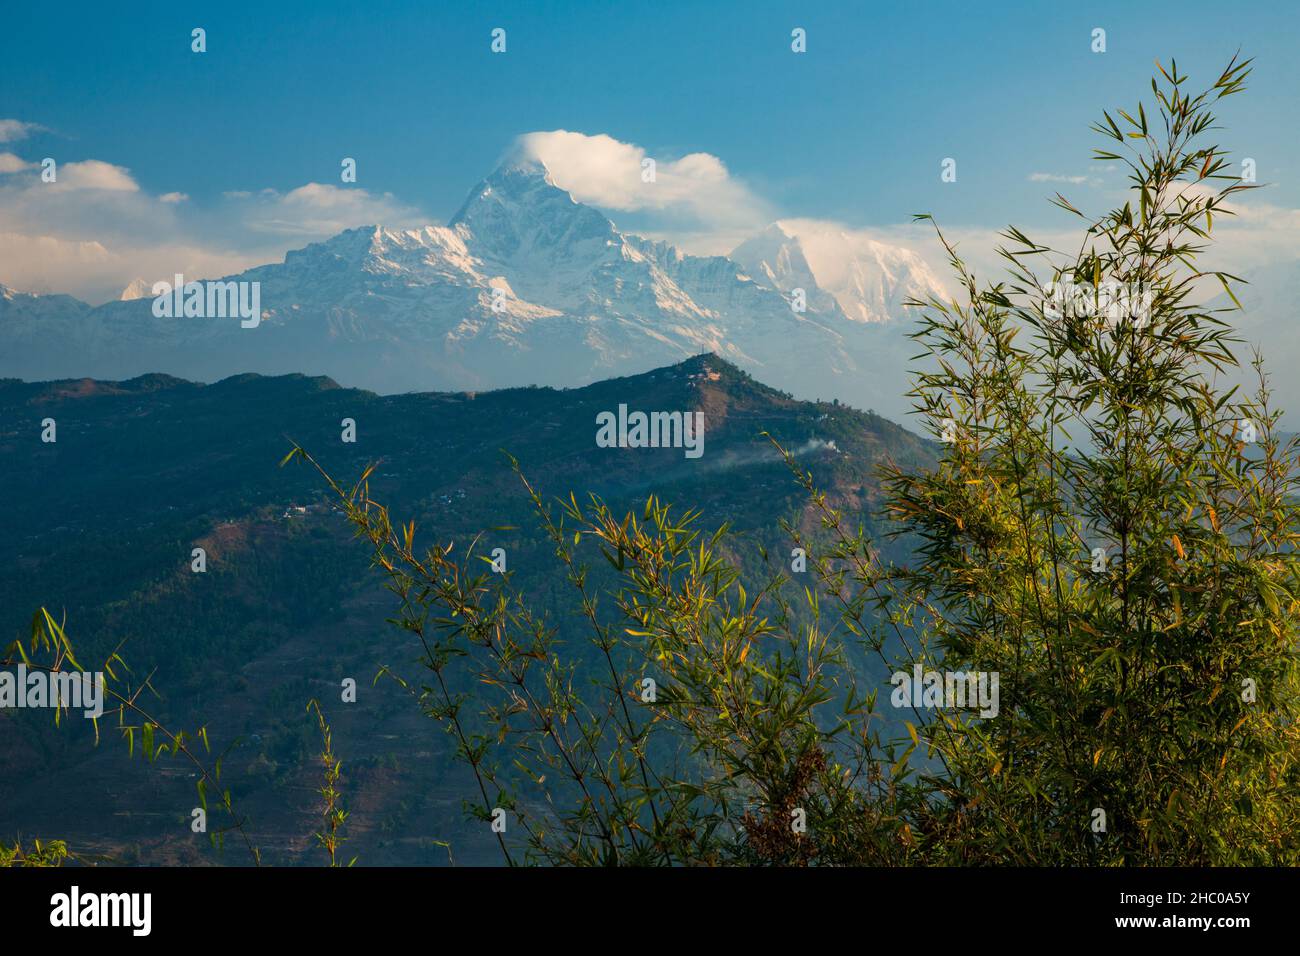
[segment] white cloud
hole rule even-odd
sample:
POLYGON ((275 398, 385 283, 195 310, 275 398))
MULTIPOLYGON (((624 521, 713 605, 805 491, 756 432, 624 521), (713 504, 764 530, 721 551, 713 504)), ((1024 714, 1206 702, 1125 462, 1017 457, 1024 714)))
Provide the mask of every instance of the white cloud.
POLYGON ((51 235, 34 235, 29 232, 0 231, 0 283, 26 291, 42 293, 66 293, 96 304, 116 297, 135 276, 165 277, 178 272, 195 277, 222 276, 238 272, 265 261, 261 256, 190 245, 116 239, 106 242, 72 239, 51 235))
POLYGON ((379 224, 399 228, 426 224, 428 220, 419 210, 398 201, 389 193, 376 195, 358 187, 347 188, 317 183, 309 183, 282 194, 273 190, 264 190, 256 195, 227 193, 227 197, 244 205, 246 226, 253 231, 291 237, 324 238, 355 226, 379 224))
POLYGON ((675 158, 648 153, 644 148, 603 134, 591 135, 563 130, 531 132, 520 137, 516 146, 524 155, 541 160, 548 168, 556 184, 572 193, 576 200, 614 211, 652 211, 714 227, 725 227, 743 223, 761 223, 771 218, 770 208, 745 185, 732 177, 724 162, 713 154, 698 152, 675 158), (647 159, 655 160, 655 181, 643 182, 643 162, 647 159))
POLYGON ((0 283, 26 291, 68 293, 94 303, 116 298, 131 280, 140 276, 151 280, 180 272, 198 279, 223 276, 282 259, 286 251, 353 227, 380 223, 393 226, 425 224, 428 218, 387 194, 375 195, 363 190, 310 183, 284 193, 271 189, 228 193, 209 203, 192 203, 187 193, 177 191, 154 195, 141 188, 127 168, 93 159, 60 163, 55 183, 42 182, 39 166, 11 153, 0 153, 0 171, 11 173, 0 179, 0 283))
POLYGON ((797 237, 810 267, 821 285, 829 289, 838 289, 852 285, 855 280, 853 273, 860 262, 874 263, 885 274, 904 268, 915 271, 915 278, 943 286, 949 270, 937 270, 930 265, 939 242, 932 235, 905 235, 898 231, 853 227, 833 221, 798 218, 780 220, 779 224, 787 234, 797 237))
POLYGON ((1028 180, 1031 182, 1047 182, 1067 184, 1082 184, 1096 181, 1085 175, 1065 175, 1040 172, 1036 172, 1029 175, 1028 180))
POLYGON ((0 152, 0 174, 7 174, 21 171, 27 169, 32 168, 34 164, 26 162, 22 158, 11 152, 0 152))
POLYGON ((65 189, 92 189, 131 192, 139 192, 139 187, 126 168, 94 159, 75 162, 67 162, 56 166, 56 181, 49 186, 65 189))
POLYGON ((46 129, 36 123, 29 123, 13 119, 0 119, 0 143, 15 142, 26 138, 32 134, 46 129))

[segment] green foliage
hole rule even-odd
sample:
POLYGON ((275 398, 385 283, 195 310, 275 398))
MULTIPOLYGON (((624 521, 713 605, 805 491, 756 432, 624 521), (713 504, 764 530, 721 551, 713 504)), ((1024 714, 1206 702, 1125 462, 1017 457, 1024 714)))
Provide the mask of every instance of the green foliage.
MULTIPOLYGON (((720 549, 728 529, 702 535, 697 512, 678 515, 651 496, 641 514, 618 517, 597 497, 549 504, 519 475, 571 589, 601 665, 592 671, 557 637, 557 628, 511 587, 509 574, 494 576, 471 547, 457 560, 447 544, 416 550, 414 523, 394 525, 387 508, 370 497, 367 471, 350 490, 320 471, 386 573, 400 608, 393 624, 418 637, 429 681, 420 687, 400 682, 454 739, 459 757, 474 772, 479 798, 466 809, 486 827, 505 810, 506 832, 495 831, 505 861, 561 864, 873 863, 906 858, 908 840, 871 726, 875 699, 858 694, 843 655, 819 624, 815 597, 805 591, 806 624, 800 625, 781 591, 788 579, 778 570, 751 593, 720 549), (581 548, 601 556, 617 575, 609 613, 592 589, 581 548), (474 697, 453 687, 480 686, 474 697)), ((316 464, 300 447, 288 455, 316 464)))
POLYGON ((70 855, 65 842, 57 840, 44 843, 38 839, 32 841, 30 849, 24 850, 20 841, 16 841, 12 846, 0 841, 0 868, 11 867, 60 867, 70 855))
MULTIPOLYGON (((308 704, 307 710, 316 714, 322 739, 322 750, 320 757, 323 768, 323 782, 319 792, 324 800, 321 812, 324 829, 315 834, 316 839, 327 852, 330 866, 335 868, 339 865, 336 858, 338 847, 343 840, 340 831, 349 814, 341 806, 342 793, 340 787, 342 761, 334 755, 332 733, 317 700, 313 699, 308 704)), ((355 857, 348 865, 355 863, 355 857)))
MULTIPOLYGON (((916 336, 930 362, 916 374, 915 405, 946 439, 938 467, 886 469, 886 513, 915 549, 906 563, 885 562, 863 528, 854 529, 792 456, 786 456, 832 543, 813 558, 817 586, 799 588, 772 566, 746 584, 729 554, 728 527, 704 533, 698 512, 677 513, 651 495, 639 513, 617 514, 597 496, 548 503, 519 474, 603 664, 594 673, 557 637, 557 626, 504 576, 488 574, 474 544, 460 557, 448 543, 417 550, 414 523, 397 524, 369 492, 369 470, 348 490, 322 473, 399 597, 398 627, 419 637, 429 683, 406 688, 450 734, 479 787, 467 810, 486 826, 503 809, 522 826, 496 835, 506 861, 566 864, 1248 864, 1296 862, 1300 801, 1295 624, 1300 592, 1292 445, 1280 447, 1264 374, 1253 398, 1216 391, 1213 373, 1235 366, 1226 319, 1192 303, 1210 282, 1231 292, 1232 275, 1195 266, 1230 195, 1243 190, 1220 147, 1202 144, 1216 100, 1241 90, 1249 65, 1233 61, 1209 91, 1190 95, 1176 67, 1153 80, 1153 116, 1141 105, 1096 128, 1118 144, 1097 158, 1127 164, 1135 200, 1089 223, 1081 250, 1067 257, 1008 229, 1008 280, 983 288, 940 233, 962 287, 963 301, 928 302, 916 336), (883 738, 887 719, 845 658, 854 640, 887 665, 1000 675, 1002 704, 996 717, 957 708, 914 711, 897 740, 883 738), (596 593, 585 560, 595 551, 612 569, 614 584, 596 593), (1067 282, 1085 289, 1075 308, 1056 309, 1048 289, 1067 282)), ((814 551, 803 528, 788 524, 791 540, 814 551)))
POLYGON ((1083 248, 1072 258, 1059 256, 1010 229, 1009 281, 981 288, 945 240, 968 304, 931 302, 917 338, 937 363, 916 381, 916 408, 953 438, 937 471, 889 476, 890 511, 921 542, 914 565, 887 574, 889 619, 917 633, 917 660, 928 666, 1001 671, 1003 711, 994 722, 942 716, 924 727, 922 739, 943 768, 927 781, 930 839, 944 861, 1196 865, 1296 863, 1300 804, 1296 616, 1300 594, 1293 443, 1281 446, 1260 359, 1256 395, 1217 392, 1213 372, 1235 366, 1226 319, 1191 302, 1208 281, 1230 291, 1233 276, 1197 267, 1216 218, 1232 214, 1226 198, 1249 187, 1229 172, 1225 151, 1202 142, 1215 100, 1240 90, 1250 67, 1234 60, 1209 90, 1193 96, 1175 67, 1152 80, 1156 110, 1118 111, 1126 130, 1107 114, 1097 130, 1118 144, 1097 158, 1125 163, 1137 199, 1089 224, 1083 248), (1044 294, 1049 281, 1085 287, 1091 308, 1076 314, 1054 308, 1044 294), (1150 309, 1105 310, 1105 283, 1149 291, 1150 309), (1106 832, 1091 828, 1096 810, 1105 812, 1106 832), (1044 262, 1048 283, 1033 271, 1044 262))
MULTIPOLYGON (((102 674, 103 714, 93 720, 97 744, 101 719, 113 720, 131 758, 135 757, 137 739, 141 758, 151 764, 163 756, 187 761, 194 772, 200 805, 207 812, 209 789, 218 792, 220 805, 255 863, 260 863, 260 853, 245 830, 243 819, 236 813, 230 789, 221 787, 223 753, 210 766, 200 757, 199 744, 204 757, 211 752, 206 725, 191 731, 169 729, 149 712, 143 699, 147 693, 155 694, 149 678, 133 684, 119 644, 98 667, 98 674, 102 674)), ((0 667, 12 667, 22 663, 27 669, 52 675, 70 672, 84 672, 62 622, 57 620, 43 607, 33 617, 29 641, 14 640, 0 656, 0 667)), ((33 845, 38 858, 59 859, 68 855, 65 841, 50 841, 43 852, 39 841, 33 845)), ((54 723, 59 726, 68 707, 65 700, 61 706, 51 706, 54 723)), ((213 846, 224 845, 225 829, 208 831, 213 846)), ((11 861, 21 854, 20 843, 7 850, 0 843, 0 852, 9 853, 11 861)))

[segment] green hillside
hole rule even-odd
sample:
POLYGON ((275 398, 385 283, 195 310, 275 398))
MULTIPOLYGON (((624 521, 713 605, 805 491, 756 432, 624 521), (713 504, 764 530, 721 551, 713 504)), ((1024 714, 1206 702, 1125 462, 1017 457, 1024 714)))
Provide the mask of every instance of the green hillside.
MULTIPOLYGON (((319 742, 304 703, 318 696, 334 726, 353 811, 350 850, 368 863, 445 863, 450 839, 458 862, 495 859, 493 848, 462 822, 463 770, 451 767, 446 744, 394 683, 371 681, 381 664, 403 673, 415 654, 385 622, 394 604, 314 471, 278 465, 293 441, 308 449, 338 480, 351 482, 372 462, 371 494, 432 539, 505 549, 513 582, 564 629, 575 624, 560 569, 503 452, 514 456, 531 482, 546 496, 598 493, 616 508, 639 508, 648 494, 701 510, 707 528, 728 522, 739 532, 733 557, 748 570, 789 555, 782 519, 816 536, 807 498, 762 432, 798 453, 836 504, 874 531, 872 513, 880 495, 874 469, 887 458, 910 467, 933 461, 928 443, 890 421, 838 405, 794 401, 711 355, 670 367, 572 390, 530 388, 475 394, 374 395, 318 378, 240 376, 205 386, 156 375, 120 382, 0 383, 0 477, 10 499, 0 554, 3 627, 11 638, 26 633, 35 607, 64 612, 83 660, 100 660, 119 645, 138 678, 154 672, 158 715, 182 722, 204 719, 215 744, 240 739, 226 769, 258 844, 274 863, 310 858, 317 768, 310 762, 319 742), (622 405, 646 411, 701 410, 705 416, 704 454, 692 460, 679 448, 597 448, 596 414, 622 405), (362 689, 356 705, 339 704, 339 681, 351 675, 362 689), (205 548, 207 572, 191 572, 191 552, 205 548), (57 422, 57 442, 41 442, 42 420, 57 422), (342 420, 356 421, 356 443, 342 442, 342 420)), ((216 860, 207 843, 187 829, 194 782, 178 768, 144 768, 111 737, 95 751, 89 726, 51 727, 47 715, 6 710, 0 717, 18 732, 0 732, 0 833, 63 836, 85 848, 144 862, 216 860)))

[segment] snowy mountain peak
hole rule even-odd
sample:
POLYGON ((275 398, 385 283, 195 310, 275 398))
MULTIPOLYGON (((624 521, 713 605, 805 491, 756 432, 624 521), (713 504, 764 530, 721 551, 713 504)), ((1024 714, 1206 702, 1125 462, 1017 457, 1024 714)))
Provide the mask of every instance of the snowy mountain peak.
POLYGON ((835 297, 821 286, 807 260, 799 239, 788 231, 778 222, 773 222, 762 231, 733 250, 730 257, 739 264, 757 281, 771 288, 788 293, 795 289, 805 290, 807 306, 814 313, 840 314, 840 304, 835 297))
POLYGON ((130 282, 123 290, 119 296, 119 301, 129 301, 149 297, 153 294, 151 285, 141 278, 137 277, 130 282))
POLYGON ((793 240, 797 243, 797 240, 793 233, 787 232, 780 221, 774 221, 767 226, 755 239, 765 239, 769 241, 781 243, 793 240))
POLYGON ((540 160, 516 158, 504 163, 476 186, 449 225, 463 237, 473 237, 478 254, 491 261, 547 263, 557 260, 590 259, 607 247, 617 245, 619 236, 613 223, 595 208, 578 203, 571 194, 556 185, 545 165, 540 160))
POLYGON ((906 301, 944 295, 944 288, 921 257, 903 247, 891 245, 831 223, 808 220, 792 220, 773 224, 735 249, 731 257, 744 266, 755 279, 783 291, 803 287, 807 293, 809 310, 826 311, 826 297, 832 298, 847 317, 856 322, 874 323, 904 318, 906 301))
POLYGON ((468 220, 485 207, 505 207, 520 209, 535 205, 557 204, 562 200, 572 205, 578 205, 570 194, 558 187, 545 164, 540 160, 520 154, 506 159, 494 171, 471 190, 461 208, 449 222, 452 227, 468 220))
POLYGON ((539 157, 521 148, 506 155, 487 179, 500 181, 515 180, 519 181, 540 178, 550 185, 555 186, 556 184, 546 163, 539 157))
MULTIPOLYGON (((283 260, 225 278, 259 283, 261 318, 255 332, 222 318, 177 320, 154 316, 147 298, 106 303, 94 309, 65 297, 10 295, 0 297, 0 373, 49 378, 90 375, 117 380, 156 370, 203 380, 241 372, 326 374, 342 383, 381 391, 471 389, 529 384, 574 385, 662 366, 706 351, 718 354, 771 384, 810 397, 840 397, 866 407, 889 408, 884 399, 905 391, 886 382, 877 367, 904 368, 894 337, 870 321, 849 321, 803 229, 776 222, 738 249, 735 257, 688 255, 669 243, 621 233, 607 216, 557 186, 543 162, 514 155, 475 186, 449 225, 404 229, 364 225, 288 253, 283 260), (793 310, 789 289, 802 287, 807 294, 807 311, 793 310)), ((914 272, 883 269, 884 253, 867 259, 869 278, 892 295, 914 272)))

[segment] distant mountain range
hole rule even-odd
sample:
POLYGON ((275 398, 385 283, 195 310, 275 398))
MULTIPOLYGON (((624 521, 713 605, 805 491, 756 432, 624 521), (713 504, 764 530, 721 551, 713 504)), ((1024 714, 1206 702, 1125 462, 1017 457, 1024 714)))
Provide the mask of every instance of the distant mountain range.
POLYGON ((905 250, 852 238, 830 228, 797 233, 778 222, 725 257, 688 256, 669 244, 621 232, 605 215, 556 186, 545 166, 534 160, 508 161, 475 187, 448 225, 409 230, 364 226, 287 254, 283 263, 261 266, 221 281, 260 282, 261 322, 253 329, 232 318, 166 318, 153 315, 152 283, 172 276, 134 281, 118 300, 94 307, 65 295, 31 295, 0 287, 0 374, 30 380, 84 376, 120 380, 155 371, 208 382, 242 372, 324 374, 342 383, 383 393, 496 388, 532 384, 573 387, 614 375, 639 373, 702 352, 715 353, 800 398, 833 398, 901 417, 908 344, 902 302, 943 292, 923 261, 905 250), (806 311, 795 311, 796 289, 803 289, 806 311))

